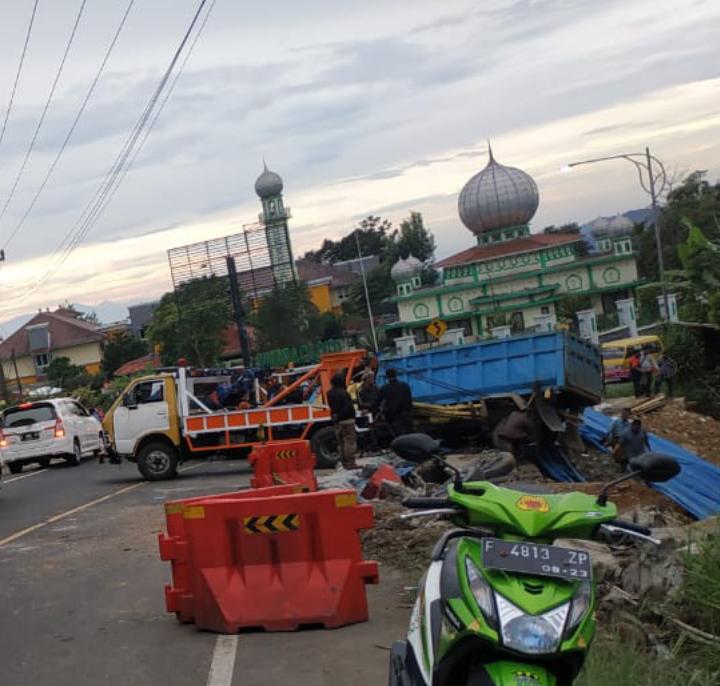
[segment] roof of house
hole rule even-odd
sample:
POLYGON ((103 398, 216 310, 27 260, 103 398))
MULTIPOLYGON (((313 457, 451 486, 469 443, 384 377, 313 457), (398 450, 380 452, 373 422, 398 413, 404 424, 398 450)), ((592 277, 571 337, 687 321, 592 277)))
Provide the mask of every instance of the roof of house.
POLYGON ((82 319, 70 310, 60 309, 54 312, 40 312, 0 344, 0 359, 10 359, 13 349, 16 356, 31 355, 29 339, 27 329, 38 325, 47 324, 50 335, 51 349, 55 350, 67 348, 86 343, 103 341, 105 336, 98 326, 82 319))
POLYGON ((445 268, 465 264, 475 263, 490 259, 516 254, 535 251, 548 247, 582 241, 583 237, 579 234, 535 234, 503 242, 473 247, 441 260, 436 266, 445 268))
POLYGON ((330 264, 325 264, 303 259, 295 261, 299 277, 301 280, 309 283, 324 279, 330 279, 332 287, 348 286, 359 280, 360 276, 356 273, 347 269, 340 268, 330 264))
POLYGON ((132 375, 146 370, 149 364, 153 368, 157 368, 161 366, 161 360, 159 355, 155 352, 150 352, 150 353, 126 362, 112 374, 117 377, 132 375))

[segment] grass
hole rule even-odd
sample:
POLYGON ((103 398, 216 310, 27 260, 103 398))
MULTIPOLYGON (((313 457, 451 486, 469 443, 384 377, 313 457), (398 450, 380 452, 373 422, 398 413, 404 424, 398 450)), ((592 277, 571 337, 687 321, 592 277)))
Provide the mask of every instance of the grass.
POLYGON ((633 396, 634 392, 633 384, 630 382, 625 382, 621 383, 617 383, 607 384, 605 387, 604 397, 609 399, 616 398, 620 398, 633 396))

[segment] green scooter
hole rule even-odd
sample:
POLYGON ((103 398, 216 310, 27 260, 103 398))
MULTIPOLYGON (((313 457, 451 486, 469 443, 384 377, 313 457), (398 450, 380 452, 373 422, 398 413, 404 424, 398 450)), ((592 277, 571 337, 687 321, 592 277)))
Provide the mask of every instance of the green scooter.
MULTIPOLYGON (((580 670, 596 630, 597 591, 592 576, 591 558, 586 551, 552 545, 557 538, 593 539, 629 536, 655 543, 650 530, 632 523, 616 520, 617 508, 608 501, 608 491, 616 484, 636 476, 650 482, 668 481, 681 471, 673 458, 655 453, 647 453, 630 461, 630 472, 606 485, 598 497, 576 492, 547 495, 499 487, 487 481, 463 482, 458 471, 441 462, 456 475, 444 498, 406 498, 405 507, 421 510, 403 517, 444 515, 461 528, 448 531, 437 542, 428 568, 419 585, 406 640, 396 642, 391 651, 389 686, 565 686, 572 683, 580 670)), ((417 463, 443 458, 439 443, 425 434, 410 434, 394 439, 391 449, 403 459, 417 463)))

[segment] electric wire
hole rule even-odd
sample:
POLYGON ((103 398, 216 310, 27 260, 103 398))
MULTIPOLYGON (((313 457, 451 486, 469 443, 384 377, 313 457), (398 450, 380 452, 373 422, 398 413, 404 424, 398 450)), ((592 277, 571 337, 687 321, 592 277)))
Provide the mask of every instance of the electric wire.
POLYGON ((74 40, 87 0, 82 0, 80 7, 76 16, 70 36, 65 48, 63 55, 35 131, 28 147, 9 194, 0 212, 0 223, 2 221, 25 171, 27 164, 32 153, 53 98, 67 59, 69 52, 74 40))
POLYGON ((30 20, 24 41, 23 47, 11 94, 6 111, 2 127, 0 131, 0 147, 3 141, 13 104, 17 88, 23 67, 28 45, 34 22, 37 8, 39 0, 35 0, 32 11, 30 20))
POLYGON ((51 258, 51 262, 65 246, 63 253, 38 281, 25 293, 26 297, 34 293, 52 277, 87 235, 105 207, 114 188, 126 164, 155 107, 206 4, 208 0, 201 0, 191 22, 160 81, 156 87, 139 119, 119 153, 90 200, 51 258))
POLYGON ((24 225, 32 212, 65 151, 90 100, 126 23, 127 19, 136 0, 129 0, 128 4, 119 24, 107 49, 97 71, 74 119, 53 161, 47 171, 45 176, 36 191, 28 207, 4 243, 3 248, 6 248, 24 225))

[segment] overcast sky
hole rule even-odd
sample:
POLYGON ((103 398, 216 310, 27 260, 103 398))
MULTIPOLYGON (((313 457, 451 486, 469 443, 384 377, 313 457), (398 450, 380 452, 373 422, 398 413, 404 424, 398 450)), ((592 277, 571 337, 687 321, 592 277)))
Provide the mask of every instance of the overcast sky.
MULTIPOLYGON (((534 176, 540 188, 540 206, 532 227, 590 219, 648 204, 631 166, 617 161, 560 174, 563 162, 651 147, 671 171, 709 170, 712 179, 720 173, 720 5, 716 0, 405 0, 245 2, 218 0, 183 74, 137 161, 92 231, 51 279, 40 288, 34 287, 51 265, 50 258, 81 214, 136 123, 198 5, 197 0, 136 0, 107 68, 63 157, 24 227, 6 248, 6 262, 0 268, 0 321, 66 300, 93 305, 104 301, 137 302, 153 298, 170 288, 166 249, 235 232, 258 217, 259 204, 252 187, 263 160, 284 178, 286 204, 292 208, 291 233, 295 255, 349 231, 358 219, 373 212, 399 222, 411 210, 420 210, 437 240, 439 258, 472 245, 474 239, 457 218, 457 194, 466 180, 486 164, 486 139, 491 138, 497 161, 523 168, 534 176)), ((4 244, 25 211, 64 138, 129 0, 88 0, 64 72, 24 176, 0 226, 0 244, 4 244)), ((0 153, 0 208, 7 198, 43 108, 81 0, 40 0, 23 70, 0 153)), ((4 3, 0 34, 0 117, 4 117, 33 1, 4 3)))

